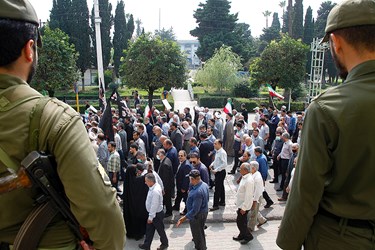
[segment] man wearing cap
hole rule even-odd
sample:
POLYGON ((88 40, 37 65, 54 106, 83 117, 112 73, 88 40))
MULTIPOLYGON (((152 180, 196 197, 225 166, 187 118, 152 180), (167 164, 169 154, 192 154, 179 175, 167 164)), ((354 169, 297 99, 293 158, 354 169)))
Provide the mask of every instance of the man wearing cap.
POLYGON ((300 249, 303 244, 306 249, 374 249, 375 194, 375 146, 370 138, 375 138, 375 115, 368 116, 367 107, 375 107, 375 0, 346 0, 333 8, 328 16, 325 36, 322 42, 329 42, 332 55, 342 78, 345 79, 345 83, 329 89, 314 99, 310 105, 304 121, 298 160, 299 167, 295 170, 293 186, 289 196, 284 216, 278 233, 277 244, 284 249, 300 249), (365 113, 368 118, 366 123, 359 122, 365 113), (360 147, 353 147, 353 140, 357 143, 360 147))
MULTIPOLYGON (((37 65, 38 49, 41 45, 38 28, 39 20, 31 4, 26 0, 0 0, 0 113, 1 133, 0 176, 9 175, 8 164, 3 162, 4 156, 9 158, 14 165, 18 166, 31 150, 36 149, 50 153, 54 156, 57 164, 57 172, 64 187, 67 198, 70 204, 70 208, 80 225, 87 229, 95 249, 123 249, 125 240, 125 227, 115 193, 104 170, 99 163, 90 143, 86 130, 79 114, 66 104, 56 99, 49 99, 43 108, 37 127, 37 134, 35 145, 27 146, 30 141, 30 134, 36 130, 30 131, 30 116, 37 103, 41 105, 42 96, 28 85, 31 81, 37 65)), ((33 192, 28 187, 1 194, 0 211, 0 242, 12 245, 21 226, 33 209, 35 204, 33 192)), ((38 248, 49 249, 77 249, 77 240, 67 224, 60 216, 56 216, 43 232, 39 240, 36 231, 32 236, 26 235, 31 240, 36 239, 38 248)), ((17 173, 19 169, 12 169, 17 173)))
POLYGON ((200 174, 199 170, 192 169, 189 174, 191 187, 188 196, 186 204, 187 208, 187 214, 179 219, 177 223, 177 226, 181 225, 185 220, 189 219, 190 226, 194 244, 195 244, 195 249, 202 250, 207 250, 205 235, 204 230, 206 219, 207 219, 208 209, 209 194, 208 185, 201 180, 200 174))

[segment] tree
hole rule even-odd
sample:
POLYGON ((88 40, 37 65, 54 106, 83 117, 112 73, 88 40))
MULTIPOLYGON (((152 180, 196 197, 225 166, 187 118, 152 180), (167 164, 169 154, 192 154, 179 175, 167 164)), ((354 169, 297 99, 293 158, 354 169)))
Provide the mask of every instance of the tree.
POLYGON ((309 6, 306 12, 305 18, 304 29, 303 38, 303 42, 308 45, 310 45, 313 40, 314 30, 314 22, 312 14, 312 8, 309 6))
POLYGON ((288 25, 288 30, 289 36, 293 36, 292 32, 294 31, 292 30, 293 24, 293 2, 292 0, 288 0, 287 13, 288 17, 287 19, 288 23, 287 27, 288 25))
POLYGON ((238 72, 241 68, 241 60, 239 56, 231 50, 231 48, 226 46, 222 46, 219 50, 216 50, 214 56, 208 60, 204 65, 202 69, 198 70, 196 77, 196 81, 204 84, 208 87, 215 87, 218 91, 222 92, 224 89, 228 89, 241 82, 242 78, 237 75, 238 72))
POLYGON ((79 78, 78 69, 76 65, 76 61, 78 56, 73 44, 70 44, 68 35, 59 29, 52 30, 47 26, 45 26, 43 38, 43 47, 39 49, 38 68, 34 78, 31 84, 34 87, 39 90, 48 90, 49 96, 53 97, 55 90, 72 86, 79 78))
MULTIPOLYGON (((336 4, 331 2, 332 1, 327 1, 322 3, 318 11, 318 13, 316 21, 314 27, 314 36, 319 38, 323 38, 325 34, 325 29, 327 21, 328 15, 329 13, 336 4)), ((337 72, 331 53, 325 53, 325 57, 324 68, 323 72, 322 83, 325 84, 325 74, 327 70, 331 80, 335 78, 337 79, 336 76, 337 76, 337 72)))
POLYGON ((332 1, 326 1, 322 3, 318 11, 316 12, 318 13, 314 27, 314 37, 316 37, 323 38, 325 34, 325 29, 327 21, 328 15, 329 13, 336 4, 331 2, 332 1))
POLYGON ((141 19, 138 19, 135 21, 136 25, 136 37, 140 37, 142 34, 143 33, 142 28, 142 23, 141 19))
MULTIPOLYGON (((207 0, 206 3, 200 3, 198 9, 194 13, 194 17, 198 25, 199 26, 189 32, 191 35, 198 38, 200 45, 196 53, 199 58, 203 61, 205 61, 212 57, 216 49, 220 48, 223 45, 231 46, 235 39, 234 31, 238 18, 238 14, 230 14, 230 10, 231 6, 228 0, 216 1, 218 0, 207 0)), ((237 50, 236 52, 241 55, 237 50)))
POLYGON ((279 7, 282 8, 283 14, 284 17, 285 11, 286 1, 284 0, 285 1, 280 1, 279 3, 279 7))
POLYGON ((127 48, 127 27, 125 13, 125 6, 123 0, 119 1, 121 2, 118 2, 116 7, 114 21, 114 25, 113 46, 114 50, 113 55, 114 68, 116 76, 118 77, 119 76, 119 72, 120 60, 123 55, 123 51, 127 48))
POLYGON ((263 52, 263 50, 267 44, 268 44, 273 40, 280 40, 281 36, 280 35, 280 22, 278 17, 278 13, 275 12, 273 15, 273 20, 271 26, 271 27, 263 29, 263 34, 260 35, 260 40, 266 42, 265 45, 262 50, 263 52))
MULTIPOLYGON (((312 15, 312 8, 309 6, 306 12, 305 18, 304 31, 303 41, 306 45, 310 46, 313 40, 314 25, 314 21, 312 15)), ((306 71, 306 72, 310 73, 311 65, 311 52, 309 51, 307 56, 306 71)))
POLYGON ((61 30, 67 34, 70 35, 70 30, 72 25, 70 15, 71 3, 72 5, 71 0, 53 0, 53 5, 51 11, 49 24, 51 29, 59 28, 61 30))
POLYGON ((130 14, 129 16, 128 14, 127 21, 127 37, 126 37, 128 42, 128 46, 131 38, 132 38, 135 28, 134 19, 132 14, 130 14))
POLYGON ((261 57, 255 60, 251 66, 250 74, 260 84, 265 83, 269 83, 274 89, 278 86, 287 90, 298 88, 299 83, 303 80, 305 74, 306 56, 308 49, 308 47, 301 42, 293 39, 287 35, 283 35, 281 41, 272 41, 266 48, 261 55, 261 57))
POLYGON ((266 28, 270 27, 268 25, 268 21, 270 20, 268 20, 270 15, 273 13, 271 12, 267 10, 263 12, 262 13, 266 19, 266 28))
POLYGON ((152 37, 151 34, 142 34, 135 42, 130 45, 123 63, 121 67, 120 73, 124 76, 126 81, 129 86, 147 90, 150 109, 152 105, 152 98, 154 91, 162 87, 182 87, 184 82, 186 81, 186 59, 182 54, 180 49, 177 43, 169 40, 162 41, 159 37, 152 37))
MULTIPOLYGON (((99 0, 99 14, 101 18, 101 26, 100 24, 101 32, 102 53, 103 59, 103 66, 106 70, 109 65, 111 57, 111 48, 112 50, 111 35, 110 37, 111 31, 113 18, 111 13, 112 11, 112 7, 111 3, 108 2, 108 0, 99 0)), ((92 9, 92 15, 91 19, 92 29, 92 36, 91 36, 94 46, 96 52, 95 20, 94 9, 92 9)), ((97 65, 96 57, 96 53, 95 52, 93 59, 93 65, 97 65)))
POLYGON ((168 29, 163 28, 160 30, 155 30, 155 36, 159 36, 163 41, 166 40, 177 41, 175 34, 173 30, 173 27, 171 27, 171 28, 167 30, 168 29))
POLYGON ((292 33, 292 37, 295 39, 302 39, 303 37, 303 5, 302 0, 295 0, 295 3, 293 11, 292 33))
POLYGON ((90 52, 90 36, 89 15, 89 11, 87 5, 87 0, 72 0, 71 7, 69 12, 71 17, 70 20, 71 27, 70 30, 70 41, 74 44, 77 51, 79 55, 77 61, 77 65, 81 72, 82 86, 83 91, 84 89, 84 74, 86 70, 90 67, 90 60, 91 56, 90 52))
POLYGON ((241 53, 240 55, 242 64, 244 64, 248 63, 249 59, 255 56, 256 52, 256 47, 254 44, 254 39, 251 34, 250 26, 248 24, 244 23, 237 23, 233 32, 235 34, 233 34, 235 38, 232 43, 232 50, 235 51, 240 51, 241 53))
POLYGON ((288 33, 289 33, 289 17, 288 10, 284 12, 282 19, 283 19, 283 23, 282 27, 281 32, 285 34, 288 33))

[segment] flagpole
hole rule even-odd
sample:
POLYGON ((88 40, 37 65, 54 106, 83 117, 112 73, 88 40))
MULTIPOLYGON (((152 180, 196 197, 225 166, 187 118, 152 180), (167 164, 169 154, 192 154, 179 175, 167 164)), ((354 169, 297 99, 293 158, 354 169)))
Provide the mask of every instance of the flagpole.
POLYGON ((288 108, 289 112, 290 111, 291 101, 291 95, 292 91, 290 87, 289 99, 288 108))
POLYGON ((273 106, 276 111, 277 109, 273 101, 273 97, 271 95, 270 98, 271 96, 271 101, 273 106))

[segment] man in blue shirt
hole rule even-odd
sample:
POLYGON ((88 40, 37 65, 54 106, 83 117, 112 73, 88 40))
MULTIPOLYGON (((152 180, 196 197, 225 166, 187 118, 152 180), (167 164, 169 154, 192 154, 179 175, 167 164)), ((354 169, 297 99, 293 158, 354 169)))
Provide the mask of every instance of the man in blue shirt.
POLYGON ((204 228, 207 217, 208 212, 208 208, 209 194, 208 185, 201 180, 200 174, 199 170, 194 169, 189 172, 191 188, 188 195, 187 204, 187 214, 178 220, 177 225, 178 226, 188 219, 190 224, 191 231, 195 245, 195 249, 200 250, 207 250, 204 228))
MULTIPOLYGON (((266 156, 263 153, 263 151, 261 147, 257 146, 256 148, 255 146, 254 152, 256 156, 256 161, 258 162, 259 166, 259 170, 257 170, 261 173, 263 180, 263 182, 264 184, 267 179, 268 173, 268 165, 266 156)), ((263 207, 268 208, 275 203, 271 200, 271 199, 266 191, 265 189, 263 192, 263 197, 266 201, 267 202, 265 206, 263 207)))

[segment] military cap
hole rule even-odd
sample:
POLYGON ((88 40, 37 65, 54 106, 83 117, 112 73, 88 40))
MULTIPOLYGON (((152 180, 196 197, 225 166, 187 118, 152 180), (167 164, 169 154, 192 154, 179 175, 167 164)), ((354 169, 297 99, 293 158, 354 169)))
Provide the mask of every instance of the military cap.
POLYGON ((325 42, 329 41, 329 34, 336 30, 357 26, 370 25, 375 25, 375 0, 346 0, 341 3, 335 6, 330 12, 327 19, 327 24, 325 30, 326 34, 322 41, 325 42))
MULTIPOLYGON (((35 25, 39 26, 39 20, 35 11, 35 10, 31 4, 28 0, 0 0, 0 18, 7 19, 22 21, 23 21, 35 24, 35 25)), ((40 34, 38 30, 38 39, 37 43, 38 47, 42 47, 42 44, 40 34)))

